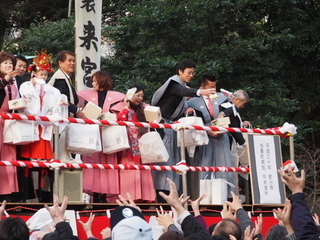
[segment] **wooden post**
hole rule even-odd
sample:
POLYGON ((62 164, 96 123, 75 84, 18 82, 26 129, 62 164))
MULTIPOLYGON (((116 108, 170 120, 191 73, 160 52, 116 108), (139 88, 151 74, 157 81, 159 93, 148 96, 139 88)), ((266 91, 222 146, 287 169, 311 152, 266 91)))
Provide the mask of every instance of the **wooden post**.
MULTIPOLYGON (((59 125, 54 125, 54 158, 57 159, 59 158, 59 125)), ((58 196, 59 196, 59 168, 55 168, 54 171, 54 180, 53 187, 54 185, 53 192, 54 194, 58 196)))
MULTIPOLYGON (((184 133, 184 128, 182 128, 178 131, 180 131, 180 140, 181 156, 181 160, 186 160, 185 154, 185 150, 184 133)), ((182 185, 184 197, 186 197, 188 196, 187 189, 187 173, 182 172, 182 185)), ((184 206, 186 210, 188 208, 187 203, 184 206)))
POLYGON ((293 161, 294 161, 294 139, 293 135, 291 136, 289 136, 289 140, 290 150, 290 160, 293 161))

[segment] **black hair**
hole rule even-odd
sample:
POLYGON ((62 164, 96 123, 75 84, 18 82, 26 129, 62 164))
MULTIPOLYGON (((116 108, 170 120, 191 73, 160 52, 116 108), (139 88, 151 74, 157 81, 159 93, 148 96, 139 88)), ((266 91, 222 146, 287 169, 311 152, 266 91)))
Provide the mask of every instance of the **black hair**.
POLYGON ((188 59, 184 59, 180 61, 177 65, 177 70, 176 68, 177 74, 179 74, 179 70, 183 71, 182 72, 187 68, 196 68, 196 65, 192 60, 188 59))
MULTIPOLYGON (((137 115, 139 122, 146 122, 145 114, 144 113, 143 102, 142 102, 138 105, 133 104, 131 101, 129 102, 131 109, 132 107, 135 111, 137 115)), ((130 86, 130 89, 135 87, 137 89, 135 93, 142 91, 144 92, 144 89, 142 85, 138 84, 135 84, 130 86)), ((142 135, 148 131, 146 130, 148 129, 139 127, 139 134, 142 135)))
POLYGON ((185 237, 178 232, 174 231, 168 231, 164 233, 157 239, 160 240, 183 240, 184 238, 185 237))
POLYGON ((268 233, 266 239, 267 240, 282 240, 286 239, 286 235, 288 234, 285 227, 277 224, 269 228, 268 233))
POLYGON ((201 83, 204 84, 207 82, 205 81, 216 82, 218 81, 215 76, 216 75, 210 74, 204 74, 202 77, 201 83))
POLYGON ((27 59, 22 55, 16 55, 15 58, 20 60, 26 63, 27 65, 27 59))
POLYGON ((25 222, 19 217, 7 217, 0 221, 0 240, 29 240, 29 230, 25 222))
POLYGON ((67 55, 75 56, 75 55, 72 51, 68 50, 63 50, 59 52, 56 57, 56 62, 57 66, 59 66, 59 62, 63 62, 67 59, 67 55))

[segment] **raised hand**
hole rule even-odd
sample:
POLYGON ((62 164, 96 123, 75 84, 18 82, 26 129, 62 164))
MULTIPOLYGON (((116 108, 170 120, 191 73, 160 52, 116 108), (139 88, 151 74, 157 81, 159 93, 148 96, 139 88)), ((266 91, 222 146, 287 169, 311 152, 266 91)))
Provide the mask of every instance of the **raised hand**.
POLYGON ((129 194, 131 193, 127 193, 128 202, 123 196, 119 195, 118 198, 120 198, 116 200, 117 204, 120 206, 130 206, 135 208, 139 210, 140 212, 140 209, 135 203, 133 200, 131 195, 129 194))
POLYGON ((305 185, 305 171, 303 170, 301 170, 301 175, 302 176, 298 177, 294 174, 292 170, 290 170, 287 172, 284 171, 281 167, 278 171, 279 175, 280 174, 282 182, 292 191, 292 194, 298 193, 302 193, 305 185))
POLYGON ((165 212, 162 207, 163 206, 160 206, 160 210, 159 211, 157 207, 156 209, 157 215, 157 221, 159 225, 164 226, 167 230, 169 226, 174 223, 174 222, 173 218, 168 214, 170 213, 165 212))
POLYGON ((90 213, 90 216, 87 222, 85 224, 84 222, 80 220, 78 221, 82 226, 85 232, 86 232, 87 238, 91 237, 92 235, 93 237, 92 232, 92 224, 94 220, 95 216, 93 213, 90 213))
POLYGON ((159 195, 165 199, 167 203, 171 205, 177 211, 178 215, 179 215, 185 211, 185 210, 179 199, 179 198, 175 183, 171 180, 172 179, 167 178, 167 182, 168 182, 170 188, 170 192, 169 195, 166 194, 162 192, 159 192, 159 195))
POLYGON ((62 202, 61 206, 59 206, 59 199, 57 195, 54 195, 54 202, 52 207, 50 207, 47 205, 45 205, 45 207, 49 212, 52 218, 54 223, 56 224, 59 222, 60 222, 64 221, 65 211, 67 207, 68 196, 64 196, 64 198, 62 202))
POLYGON ((199 206, 201 201, 206 197, 208 196, 205 194, 204 194, 197 199, 193 201, 191 200, 188 201, 191 203, 191 206, 194 212, 194 216, 202 215, 200 213, 200 211, 199 206))

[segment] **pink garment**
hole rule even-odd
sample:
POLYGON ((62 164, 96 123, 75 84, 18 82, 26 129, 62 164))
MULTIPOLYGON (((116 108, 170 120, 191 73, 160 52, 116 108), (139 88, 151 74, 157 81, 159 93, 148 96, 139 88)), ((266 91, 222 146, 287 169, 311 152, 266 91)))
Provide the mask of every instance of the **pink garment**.
MULTIPOLYGON (((0 174, 1 178, 0 185, 0 194, 10 194, 13 192, 19 192, 17 177, 16 167, 10 166, 6 166, 8 167, 0 167, 0 174)), ((14 145, 7 144, 3 143, 3 135, 4 121, 6 120, 0 119, 0 152, 1 160, 12 161, 16 161, 16 146, 14 145)), ((8 113, 9 111, 8 103, 9 99, 8 95, 9 96, 7 87, 5 88, 6 94, 3 103, 0 109, 1 114, 2 113, 8 113)), ((17 95, 17 91, 16 87, 12 87, 11 92, 12 90, 12 99, 15 99, 17 95)))
MULTIPOLYGON (((119 170, 103 169, 83 169, 83 191, 89 194, 100 193, 107 194, 108 197, 115 196, 119 195, 120 191, 119 182, 119 170)), ((89 156, 83 156, 82 159, 84 163, 90 163, 113 164, 117 164, 117 157, 116 153, 110 154, 105 154, 101 152, 97 152, 89 156)), ((85 101, 90 101, 97 105, 98 105, 98 95, 97 91, 93 90, 86 90, 82 91, 78 91, 79 103, 83 108, 85 101)), ((119 101, 123 100, 125 95, 121 93, 113 91, 107 91, 107 95, 103 107, 103 112, 108 112, 111 104, 119 101)), ((119 104, 123 106, 123 102, 119 103, 119 104)), ((115 111, 116 111, 116 108, 111 108, 115 111)))
MULTIPOLYGON (((98 193, 104 193, 109 195, 107 196, 115 196, 119 195, 120 190, 119 189, 119 170, 103 169, 83 169, 83 191, 91 195, 95 192, 98 193)), ((111 154, 105 154, 101 152, 97 152, 89 156, 83 156, 82 160, 84 163, 107 164, 117 164, 117 157, 115 153, 111 154)))
MULTIPOLYGON (((103 107, 102 111, 105 112, 109 112, 107 111, 111 110, 115 112, 118 112, 122 110, 124 106, 123 100, 124 100, 125 95, 122 93, 108 90, 106 98, 103 107), (111 109, 110 109, 110 105, 114 103, 118 103, 114 105, 113 105, 111 109)), ((98 92, 94 90, 85 90, 81 91, 78 91, 77 94, 79 99, 79 103, 81 107, 84 107, 85 103, 85 101, 90 101, 95 104, 98 105, 98 92)))
MULTIPOLYGON (((127 191, 132 196, 133 200, 138 201, 155 201, 155 193, 152 176, 150 170, 120 170, 120 193, 123 197, 127 199, 127 191)), ((126 164, 130 165, 137 164, 141 164, 141 159, 139 150, 138 145, 138 140, 141 136, 139 134, 137 127, 127 127, 129 143, 131 148, 123 151, 119 153, 120 164, 126 164)), ((123 109, 118 115, 118 121, 127 121, 138 122, 135 110, 131 109, 123 109)))

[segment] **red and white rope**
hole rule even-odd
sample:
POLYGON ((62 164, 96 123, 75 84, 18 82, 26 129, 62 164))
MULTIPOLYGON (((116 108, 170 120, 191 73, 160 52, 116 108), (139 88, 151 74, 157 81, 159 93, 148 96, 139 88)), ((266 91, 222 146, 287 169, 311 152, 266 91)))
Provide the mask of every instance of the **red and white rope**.
MULTIPOLYGON (((178 124, 160 124, 156 123, 134 122, 113 121, 101 120, 88 119, 70 118, 63 118, 57 122, 64 123, 68 123, 89 124, 108 125, 131 126, 150 128, 165 128, 174 129, 178 124)), ((283 137, 288 137, 280 132, 278 127, 271 129, 258 129, 236 128, 231 128, 202 126, 190 125, 184 125, 183 128, 186 129, 191 129, 209 131, 219 131, 232 132, 255 133, 271 135, 279 135, 283 137)), ((50 118, 45 116, 34 116, 15 114, 0 114, 0 118, 5 119, 25 120, 45 122, 54 122, 50 118)))
MULTIPOLYGON (((166 171, 178 171, 180 170, 179 166, 172 166, 150 165, 144 165, 110 164, 96 164, 74 163, 64 163, 57 160, 51 162, 31 161, 22 161, 18 160, 16 161, 0 161, 0 166, 11 166, 33 168, 48 168, 55 169, 53 168, 76 169, 104 169, 127 170, 143 170, 166 171)), ((190 166, 186 166, 188 171, 194 171, 217 172, 249 172, 249 168, 243 167, 208 167, 190 166)))

